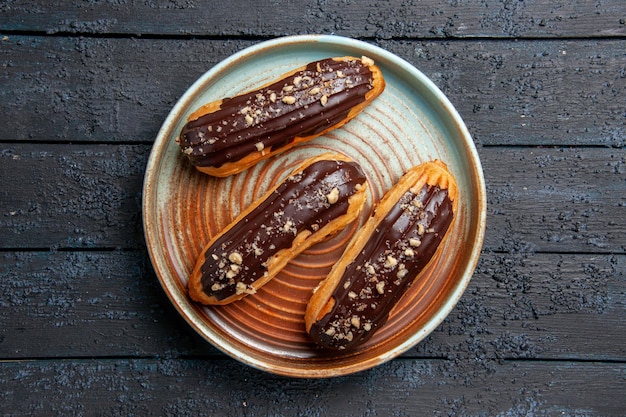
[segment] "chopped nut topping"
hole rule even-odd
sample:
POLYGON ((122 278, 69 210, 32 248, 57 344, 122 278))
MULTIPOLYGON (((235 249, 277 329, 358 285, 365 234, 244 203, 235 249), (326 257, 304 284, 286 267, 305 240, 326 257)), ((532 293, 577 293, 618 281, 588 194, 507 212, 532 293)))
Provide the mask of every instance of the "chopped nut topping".
POLYGON ((336 187, 332 189, 330 193, 326 195, 327 200, 329 204, 333 204, 337 202, 339 197, 339 191, 336 187))
POLYGON ((323 95, 320 100, 320 104, 323 106, 326 106, 328 99, 329 98, 325 95, 323 95))
POLYGON ((348 297, 353 300, 354 299, 358 296, 357 295, 355 292, 351 291, 348 293, 348 297))
POLYGON ((404 251, 404 255, 408 257, 412 257, 415 256, 415 253, 413 249, 409 248, 408 248, 404 251))
POLYGON ((400 269, 397 273, 397 277, 401 279, 405 277, 408 273, 409 271, 406 269, 400 269))
POLYGON ((296 76, 293 81, 293 82, 296 87, 299 87, 302 81, 302 77, 300 76, 296 76))
POLYGON ((366 331, 370 331, 372 327, 371 323, 366 323, 364 324, 363 325, 363 329, 366 331))
POLYGON ((381 281, 376 284, 376 289, 379 295, 380 294, 384 294, 385 281, 381 281))
POLYGON ((254 120, 250 115, 246 114, 245 117, 246 126, 251 126, 254 122, 254 120))
POLYGON ((389 255, 386 259, 384 265, 387 268, 391 268, 397 265, 397 261, 393 256, 389 255))
POLYGON ((412 238, 410 239, 409 240, 409 245, 416 248, 420 246, 422 241, 416 238, 412 238))
POLYGON ((264 148, 264 144, 261 142, 259 142, 255 144, 255 146, 257 150, 258 151, 262 151, 264 148))
POLYGON ((359 295, 362 298, 368 298, 372 293, 372 288, 368 286, 365 286, 361 291, 359 295))
POLYGON ((356 316, 352 316, 351 320, 350 321, 351 325, 358 329, 360 326, 360 317, 356 316))
POLYGON ((419 225, 418 223, 418 233, 419 235, 423 235, 425 231, 425 229, 424 225, 420 223, 419 225))
POLYGON ((309 90, 308 94, 313 96, 314 95, 318 94, 320 92, 320 88, 319 87, 315 87, 310 90, 309 90))
POLYGON ((296 102, 296 98, 292 96, 285 96, 282 98, 282 102, 286 104, 293 104, 296 102))
POLYGON ((269 97, 270 101, 273 103, 277 102, 276 101, 276 94, 273 92, 272 92, 269 97))
POLYGON ((229 261, 230 261, 236 264, 241 265, 243 261, 242 255, 240 253, 236 252, 232 252, 228 257, 229 261))
POLYGON ((236 287, 236 294, 239 295, 244 293, 245 291, 246 293, 247 285, 242 282, 237 282, 236 287))
POLYGON ((294 234, 297 234, 297 230, 292 220, 287 220, 283 226, 283 228, 282 228, 284 232, 288 233, 290 232, 294 234))
POLYGON ((370 58, 366 56, 362 56, 361 59, 362 63, 366 66, 370 66, 374 65, 374 61, 370 58))
POLYGON ((293 85, 287 85, 283 87, 283 91, 288 92, 289 92, 293 91, 294 87, 293 85))

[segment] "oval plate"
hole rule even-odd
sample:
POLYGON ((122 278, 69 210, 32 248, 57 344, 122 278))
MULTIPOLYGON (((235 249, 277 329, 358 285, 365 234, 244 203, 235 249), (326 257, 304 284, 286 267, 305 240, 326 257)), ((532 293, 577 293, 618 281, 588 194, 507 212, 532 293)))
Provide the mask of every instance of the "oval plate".
POLYGON ((261 43, 237 53, 214 67, 191 86, 168 115, 153 146, 145 177, 143 199, 143 218, 146 241, 155 271, 166 293, 179 312, 196 331, 216 347, 237 360, 272 373, 297 377, 326 377, 343 375, 371 368, 401 354, 419 342, 438 326, 458 301, 470 280, 479 257, 485 229, 486 203, 484 177, 474 144, 461 118, 440 90, 425 76, 401 58, 367 43, 337 36, 307 35, 281 38, 261 43), (308 338, 304 330, 304 311, 312 290, 326 275, 355 231, 366 219, 372 206, 410 166, 434 159, 443 160, 457 180, 459 188, 458 215, 441 257, 433 261, 393 310, 386 325, 357 350, 346 352, 327 352, 317 348, 308 338), (279 275, 255 294, 226 306, 205 307, 192 302, 186 294, 186 282, 204 245, 242 210, 285 176, 305 158, 328 151, 340 152, 359 162, 368 176, 370 187, 367 205, 360 219, 334 237, 311 248, 292 261, 279 275), (385 91, 358 116, 343 127, 260 163, 246 171, 225 179, 213 178, 196 171, 182 155, 175 140, 188 115, 204 103, 251 90, 309 62, 328 57, 345 55, 368 56, 381 68, 387 85, 385 91))

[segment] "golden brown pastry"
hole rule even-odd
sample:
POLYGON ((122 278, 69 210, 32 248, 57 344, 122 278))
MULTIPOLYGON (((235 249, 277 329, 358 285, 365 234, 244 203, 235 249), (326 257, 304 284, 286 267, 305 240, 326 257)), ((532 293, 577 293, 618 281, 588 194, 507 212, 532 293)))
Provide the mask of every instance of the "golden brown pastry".
POLYGON ((313 62, 284 75, 279 79, 256 90, 206 104, 190 115, 177 140, 183 152, 198 170, 214 176, 224 177, 243 171, 258 162, 345 124, 359 113, 384 90, 385 84, 381 71, 370 58, 338 57, 313 62))
POLYGON ((318 286, 308 304, 305 317, 306 330, 314 341, 321 346, 330 349, 350 349, 366 341, 386 322, 391 310, 433 257, 450 229, 454 219, 458 202, 456 182, 442 162, 436 161, 419 165, 409 170, 392 189, 387 192, 363 227, 356 233, 339 261, 335 264, 327 278, 318 286))
POLYGON ((310 246, 340 231, 357 217, 365 203, 368 186, 365 175, 358 164, 340 154, 324 154, 305 161, 288 176, 245 210, 230 224, 207 244, 200 255, 188 283, 189 294, 192 299, 204 304, 227 304, 255 292, 275 276, 288 262, 310 246))

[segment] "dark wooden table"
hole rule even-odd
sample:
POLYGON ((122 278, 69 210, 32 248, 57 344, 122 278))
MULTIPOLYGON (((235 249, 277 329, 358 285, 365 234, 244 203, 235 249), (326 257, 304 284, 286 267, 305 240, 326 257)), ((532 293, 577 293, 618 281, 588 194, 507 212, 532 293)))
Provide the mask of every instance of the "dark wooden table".
POLYGON ((626 4, 623 0, 483 1, 248 1, 208 2, 180 0, 142 2, 5 0, 0 5, 0 415, 68 415, 388 416, 433 415, 510 416, 626 416, 626 4), (246 47, 279 36, 306 33, 330 33, 357 38, 382 47, 411 62, 434 81, 453 102, 470 129, 482 160, 488 193, 488 222, 484 251, 469 288, 445 322, 424 341, 399 358, 366 372, 327 380, 290 379, 261 372, 230 359, 196 335, 170 304, 152 269, 145 246, 141 220, 142 179, 152 143, 169 110, 194 80, 221 60, 246 47))

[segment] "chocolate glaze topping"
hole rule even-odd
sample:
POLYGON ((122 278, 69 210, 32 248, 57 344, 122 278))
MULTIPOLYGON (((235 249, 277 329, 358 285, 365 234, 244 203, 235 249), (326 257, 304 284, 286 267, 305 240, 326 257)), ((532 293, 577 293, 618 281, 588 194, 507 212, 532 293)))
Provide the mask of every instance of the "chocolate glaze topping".
POLYGON ((348 114, 351 108, 364 101, 366 93, 372 89, 372 74, 368 66, 359 60, 337 61, 330 58, 308 64, 305 69, 261 89, 231 98, 224 99, 219 110, 186 123, 177 141, 193 165, 218 167, 227 162, 235 162, 249 154, 270 147, 275 150, 292 142, 295 137, 307 137, 318 133, 342 121, 348 114))
POLYGON ((387 321, 389 313, 420 272, 431 259, 451 223, 453 217, 452 206, 447 190, 434 186, 426 185, 417 195, 410 191, 406 193, 382 221, 363 249, 352 263, 348 265, 341 281, 332 295, 336 302, 333 309, 321 319, 313 324, 310 333, 314 340, 321 345, 333 349, 348 349, 369 339, 375 331, 387 321))
POLYGON ((203 289, 206 293, 221 300, 231 295, 253 291, 250 285, 267 273, 267 260, 282 249, 290 248, 296 235, 303 231, 308 230, 314 233, 339 216, 346 214, 349 206, 349 199, 367 179, 358 164, 352 162, 321 160, 310 165, 300 173, 291 176, 282 182, 274 192, 214 243, 205 253, 205 262, 201 268, 203 289))

